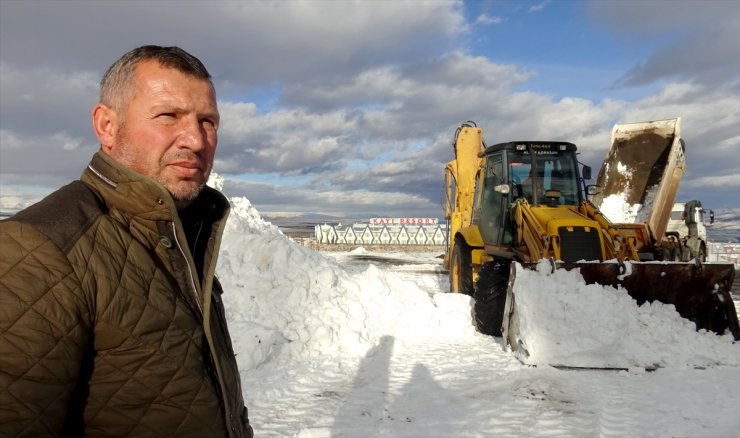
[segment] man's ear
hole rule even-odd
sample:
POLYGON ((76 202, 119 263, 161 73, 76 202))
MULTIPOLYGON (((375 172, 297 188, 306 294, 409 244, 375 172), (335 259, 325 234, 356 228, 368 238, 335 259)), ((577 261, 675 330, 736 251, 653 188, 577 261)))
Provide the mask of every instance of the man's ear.
POLYGON ((111 108, 101 103, 99 103, 93 108, 92 115, 93 130, 100 143, 102 150, 107 153, 110 153, 115 143, 118 127, 119 126, 117 113, 111 108))

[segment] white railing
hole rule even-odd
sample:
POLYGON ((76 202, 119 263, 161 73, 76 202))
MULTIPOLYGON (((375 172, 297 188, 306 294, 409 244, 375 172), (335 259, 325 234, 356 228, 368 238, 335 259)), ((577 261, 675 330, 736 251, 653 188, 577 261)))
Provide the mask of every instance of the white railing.
POLYGON ((731 263, 735 265, 736 269, 740 269, 740 244, 734 243, 727 243, 709 242, 707 249, 707 262, 724 263, 731 263))
POLYGON ((315 238, 317 243, 328 244, 380 245, 432 245, 447 246, 447 234, 444 224, 422 225, 386 225, 354 224, 349 226, 333 225, 315 225, 315 238))
MULTIPOLYGON (((315 225, 315 239, 317 243, 326 244, 381 245, 432 245, 447 246, 446 223, 439 224, 427 225, 389 224, 385 225, 355 224, 345 226, 339 225, 315 225)), ((725 243, 709 242, 707 250, 707 262, 714 263, 732 263, 740 270, 740 244, 734 243, 725 243)))

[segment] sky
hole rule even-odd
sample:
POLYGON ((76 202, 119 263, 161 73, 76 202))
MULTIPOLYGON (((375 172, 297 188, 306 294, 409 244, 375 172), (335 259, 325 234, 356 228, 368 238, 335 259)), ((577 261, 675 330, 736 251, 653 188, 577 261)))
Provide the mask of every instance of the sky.
POLYGON ((576 271, 552 270, 548 262, 531 271, 517 266, 513 290, 519 323, 518 350, 513 353, 503 340, 476 332, 471 316, 473 300, 467 295, 448 293, 449 281, 437 252, 370 252, 360 246, 348 252, 317 252, 297 244, 264 220, 247 198, 230 198, 234 209, 226 225, 217 270, 224 289, 224 303, 251 423, 257 437, 338 438, 392 437, 397 438, 442 437, 737 437, 740 426, 740 345, 728 331, 720 336, 704 330, 697 332, 694 324, 678 315, 674 306, 656 302, 639 306, 622 290, 585 283, 576 271), (554 364, 597 369, 561 369, 554 364))
POLYGON ((609 146, 613 124, 682 117, 681 133, 687 144, 687 169, 676 201, 700 199, 705 207, 716 209, 740 207, 740 3, 732 0, 682 1, 351 1, 153 2, 29 1, 0 0, 0 202, 6 207, 16 199, 35 199, 78 177, 99 146, 91 130, 90 113, 97 100, 99 77, 121 54, 143 44, 178 45, 200 58, 214 77, 221 116, 215 171, 226 177, 224 191, 230 196, 246 196, 263 214, 316 213, 343 217, 442 217, 444 164, 453 158, 452 138, 459 123, 471 120, 484 129, 485 144, 527 139, 571 141, 579 146, 580 161, 592 167, 596 176, 609 146))

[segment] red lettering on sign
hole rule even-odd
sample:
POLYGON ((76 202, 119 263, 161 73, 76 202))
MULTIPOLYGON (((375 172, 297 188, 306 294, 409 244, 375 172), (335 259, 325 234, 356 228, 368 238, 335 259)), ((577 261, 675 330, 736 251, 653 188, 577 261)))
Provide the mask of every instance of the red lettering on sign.
POLYGON ((405 225, 431 225, 438 224, 438 218, 415 218, 403 217, 401 218, 372 218, 368 219, 368 223, 372 225, 396 224, 405 225))

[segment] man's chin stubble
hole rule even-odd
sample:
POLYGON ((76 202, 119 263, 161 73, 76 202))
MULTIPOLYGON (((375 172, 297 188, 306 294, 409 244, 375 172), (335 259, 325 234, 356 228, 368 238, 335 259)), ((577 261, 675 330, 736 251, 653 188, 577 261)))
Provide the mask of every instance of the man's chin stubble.
POLYGON ((163 184, 170 194, 179 210, 187 206, 195 200, 200 194, 205 186, 205 182, 192 189, 186 190, 174 190, 169 187, 165 184, 163 184))

